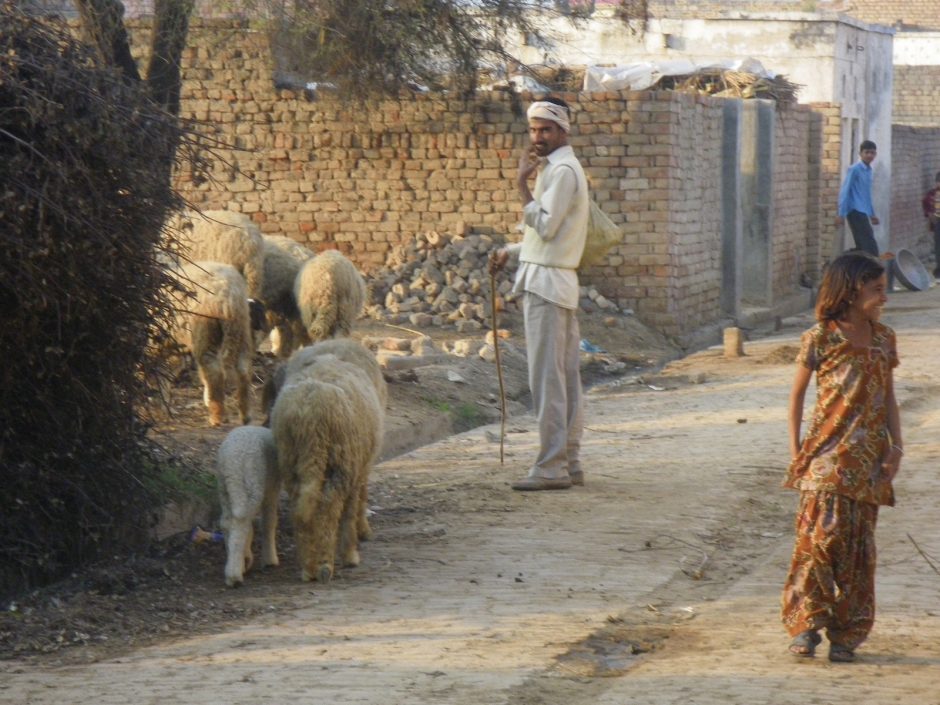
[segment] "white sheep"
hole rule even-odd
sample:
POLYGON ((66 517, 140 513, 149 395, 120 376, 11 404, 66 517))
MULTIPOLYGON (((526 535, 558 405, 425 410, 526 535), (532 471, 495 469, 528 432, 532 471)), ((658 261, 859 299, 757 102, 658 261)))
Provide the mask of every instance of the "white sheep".
POLYGON ((290 496, 294 531, 302 579, 328 582, 334 574, 334 562, 337 552, 342 565, 355 566, 360 562, 358 544, 366 509, 364 503, 370 470, 379 452, 383 430, 383 414, 374 384, 357 365, 344 361, 333 355, 318 356, 301 370, 287 378, 275 401, 271 421, 283 483, 290 496))
POLYGON ((348 259, 335 250, 327 250, 304 264, 295 281, 294 294, 308 338, 305 342, 316 342, 341 335, 348 336, 355 320, 361 313, 367 295, 366 286, 362 276, 348 259))
POLYGON ((216 471, 221 509, 221 527, 225 535, 227 557, 224 574, 227 586, 234 587, 243 583, 243 576, 252 566, 253 519, 260 515, 262 540, 261 560, 262 566, 279 565, 276 547, 276 535, 280 486, 275 445, 272 432, 267 428, 255 426, 241 426, 230 431, 220 446, 217 454, 216 471))
POLYGON ((264 269, 263 241, 260 230, 246 214, 223 210, 208 210, 200 213, 188 212, 180 217, 181 230, 180 239, 185 253, 190 261, 212 261, 227 264, 235 268, 245 278, 249 297, 261 300, 263 291, 264 269))
MULTIPOLYGON (((373 384, 383 417, 388 398, 387 384, 374 354, 360 343, 348 338, 340 338, 320 342, 314 345, 302 348, 294 353, 287 363, 280 365, 266 381, 262 393, 262 407, 268 418, 266 424, 270 423, 271 412, 279 391, 289 377, 302 373, 320 357, 329 355, 356 366, 373 384)), ((359 540, 370 540, 373 534, 367 517, 368 499, 368 482, 360 484, 360 503, 361 511, 357 520, 359 540)))
POLYGON ((225 394, 226 370, 231 370, 235 373, 236 395, 241 424, 250 421, 249 405, 251 363, 253 348, 250 307, 244 280, 232 266, 214 262, 193 262, 171 270, 182 286, 192 293, 176 292, 172 295, 176 311, 169 330, 176 343, 191 352, 204 388, 204 400, 208 410, 210 426, 218 426, 225 422, 224 398, 225 394))
POLYGON ((298 262, 302 264, 315 256, 315 252, 292 238, 286 236, 274 235, 262 235, 263 239, 266 243, 274 246, 289 255, 298 262))
POLYGON ((366 347, 350 338, 335 338, 304 347, 294 352, 287 362, 278 366, 265 382, 262 392, 262 410, 269 416, 278 393, 287 378, 302 371, 318 357, 324 355, 334 355, 340 359, 358 366, 368 377, 376 388, 382 410, 386 409, 388 396, 387 385, 375 355, 366 347))
POLYGON ((306 336, 303 330, 299 310, 294 298, 293 285, 302 264, 314 257, 314 253, 299 243, 287 237, 264 235, 263 240, 263 266, 264 274, 261 301, 265 307, 268 326, 271 330, 272 350, 277 357, 287 358, 306 336))

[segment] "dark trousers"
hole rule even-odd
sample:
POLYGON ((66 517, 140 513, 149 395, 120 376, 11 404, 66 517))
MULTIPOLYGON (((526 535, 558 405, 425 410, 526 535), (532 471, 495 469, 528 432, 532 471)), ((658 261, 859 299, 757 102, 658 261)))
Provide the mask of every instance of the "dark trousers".
POLYGON ((868 215, 859 211, 853 210, 848 213, 847 218, 848 224, 854 239, 856 248, 864 251, 878 258, 879 252, 877 242, 875 239, 872 226, 868 215))

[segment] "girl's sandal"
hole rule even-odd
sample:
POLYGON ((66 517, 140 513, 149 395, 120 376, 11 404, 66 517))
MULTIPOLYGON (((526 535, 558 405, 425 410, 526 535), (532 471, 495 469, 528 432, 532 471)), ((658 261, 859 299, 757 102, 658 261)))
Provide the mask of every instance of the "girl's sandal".
POLYGON ((855 661, 856 656, 853 650, 847 646, 835 644, 830 644, 828 659, 832 662, 848 663, 855 661))
MULTIPOLYGON (((808 630, 799 634, 793 639, 788 648, 790 653, 795 656, 802 658, 810 658, 814 656, 816 647, 821 641, 821 637, 816 631, 808 630)), ((830 658, 832 653, 830 650, 830 658)))

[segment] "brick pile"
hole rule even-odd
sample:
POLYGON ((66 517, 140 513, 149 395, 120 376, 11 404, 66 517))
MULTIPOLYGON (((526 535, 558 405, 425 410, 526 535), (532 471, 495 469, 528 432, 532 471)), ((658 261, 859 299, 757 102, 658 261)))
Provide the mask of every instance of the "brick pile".
MULTIPOLYGON (((491 311, 491 287, 487 266, 488 255, 508 242, 502 235, 472 234, 463 236, 431 231, 418 235, 410 242, 392 248, 383 268, 371 274, 367 280, 370 297, 367 313, 373 319, 395 324, 409 324, 419 327, 435 327, 452 326, 460 333, 473 333, 490 327, 491 311)), ((512 292, 512 271, 504 270, 495 276, 496 304, 498 311, 517 311, 521 309, 521 298, 512 292)), ((581 310, 620 313, 617 305, 604 297, 593 287, 581 287, 581 310)))

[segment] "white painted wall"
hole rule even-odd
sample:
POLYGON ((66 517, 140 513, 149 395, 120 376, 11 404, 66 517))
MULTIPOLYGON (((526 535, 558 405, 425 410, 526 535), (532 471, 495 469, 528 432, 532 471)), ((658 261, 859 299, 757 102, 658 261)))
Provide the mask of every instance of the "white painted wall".
MULTIPOLYGON (((644 32, 617 19, 609 8, 601 8, 585 23, 577 27, 558 19, 546 23, 552 44, 542 47, 520 47, 521 58, 528 63, 570 66, 615 65, 685 59, 703 66, 716 61, 755 58, 766 68, 802 86, 797 96, 800 103, 829 102, 842 104, 843 149, 841 173, 857 159, 859 141, 869 138, 878 144, 878 157, 875 163, 874 206, 883 223, 875 231, 882 250, 889 248, 890 216, 892 93, 895 30, 834 13, 728 13, 706 19, 650 19, 644 32)), ((902 50, 913 58, 927 50, 913 39, 906 40, 902 50)), ((931 50, 940 64, 940 51, 931 50)), ((846 246, 852 242, 846 230, 846 246)), ((930 35, 940 39, 940 32, 930 35)))
POLYGON ((893 57, 893 64, 903 66, 940 65, 940 32, 905 32, 901 31, 894 36, 893 57))

